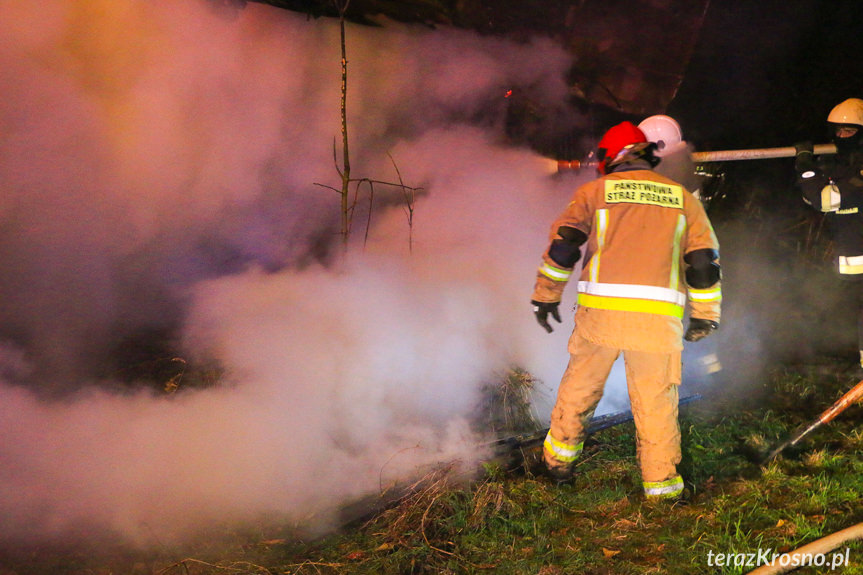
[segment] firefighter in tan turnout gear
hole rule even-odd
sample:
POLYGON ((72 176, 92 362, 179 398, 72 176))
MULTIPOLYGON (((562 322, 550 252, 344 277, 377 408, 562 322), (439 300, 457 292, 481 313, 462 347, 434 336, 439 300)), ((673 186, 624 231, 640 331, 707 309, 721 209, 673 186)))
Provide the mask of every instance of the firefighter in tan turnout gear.
POLYGON ((605 383, 615 360, 623 351, 629 396, 637 434, 637 448, 645 495, 650 499, 678 498, 685 488, 676 467, 681 458, 678 416, 678 386, 680 382, 683 340, 697 341, 713 332, 719 326, 721 297, 718 241, 701 203, 681 185, 651 170, 660 162, 643 132, 629 121, 612 127, 598 144, 600 178, 578 187, 570 202, 551 227, 550 243, 538 272, 531 303, 538 322, 550 333, 549 314, 560 323, 559 305, 563 291, 584 249, 584 263, 579 280, 575 326, 568 345, 570 360, 561 381, 544 447, 544 459, 550 475, 561 482, 573 477, 575 463, 583 447, 586 426, 602 396, 605 383), (689 303, 689 325, 684 337, 683 320, 687 298, 689 303))

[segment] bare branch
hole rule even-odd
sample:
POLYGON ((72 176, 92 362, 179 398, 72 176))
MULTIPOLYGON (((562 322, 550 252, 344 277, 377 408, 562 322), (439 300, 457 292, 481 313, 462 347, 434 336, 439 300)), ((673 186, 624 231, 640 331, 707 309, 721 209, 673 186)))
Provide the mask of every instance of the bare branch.
POLYGON ((341 189, 327 185, 314 182, 313 185, 321 187, 335 191, 337 193, 341 194, 341 189))

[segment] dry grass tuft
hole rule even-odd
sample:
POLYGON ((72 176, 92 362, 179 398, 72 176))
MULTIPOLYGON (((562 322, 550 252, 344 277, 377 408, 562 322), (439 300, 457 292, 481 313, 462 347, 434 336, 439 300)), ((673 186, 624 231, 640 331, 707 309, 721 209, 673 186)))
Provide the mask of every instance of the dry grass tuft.
POLYGON ((507 501, 507 497, 502 484, 498 482, 485 482, 478 487, 473 497, 473 505, 472 512, 468 519, 468 525, 472 527, 480 527, 484 524, 488 517, 499 513, 504 507, 507 501))
POLYGON ((485 385, 482 389, 482 398, 476 425, 479 429, 501 435, 510 434, 512 435, 536 431, 541 427, 534 409, 534 396, 540 382, 526 371, 518 367, 513 367, 499 380, 485 385))
POLYGON ((391 507, 372 520, 376 524, 386 526, 385 531, 378 533, 383 540, 393 545, 406 543, 405 538, 413 534, 420 534, 429 546, 426 528, 434 523, 436 519, 445 517, 453 511, 448 498, 451 494, 459 492, 452 489, 453 485, 452 477, 453 463, 430 472, 407 489, 407 494, 391 507))

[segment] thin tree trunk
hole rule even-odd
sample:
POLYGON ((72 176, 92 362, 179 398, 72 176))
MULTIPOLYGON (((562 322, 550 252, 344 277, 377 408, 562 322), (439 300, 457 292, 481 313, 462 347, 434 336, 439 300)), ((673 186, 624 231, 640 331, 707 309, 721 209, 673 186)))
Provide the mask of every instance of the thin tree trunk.
POLYGON ((347 249, 350 222, 349 213, 349 188, 351 173, 347 121, 347 67, 345 21, 345 14, 350 0, 337 3, 340 18, 341 56, 341 100, 340 104, 343 153, 343 164, 341 198, 341 229, 343 244, 347 249))

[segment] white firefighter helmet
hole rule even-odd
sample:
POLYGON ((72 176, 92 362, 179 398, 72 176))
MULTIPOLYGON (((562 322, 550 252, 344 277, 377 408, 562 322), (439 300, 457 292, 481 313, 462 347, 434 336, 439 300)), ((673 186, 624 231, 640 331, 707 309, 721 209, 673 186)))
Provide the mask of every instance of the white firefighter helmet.
POLYGON ((666 115, 653 115, 642 121, 638 126, 642 130, 649 141, 656 144, 656 149, 655 154, 660 157, 665 155, 678 148, 680 144, 683 140, 682 131, 678 123, 672 118, 666 115))
POLYGON ((827 121, 834 124, 851 124, 863 126, 863 100, 856 98, 850 98, 835 106, 831 111, 828 117, 827 121))

